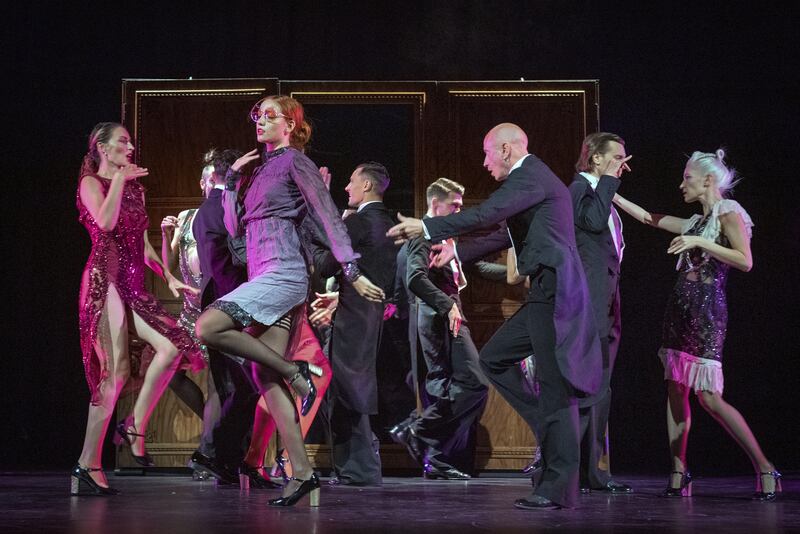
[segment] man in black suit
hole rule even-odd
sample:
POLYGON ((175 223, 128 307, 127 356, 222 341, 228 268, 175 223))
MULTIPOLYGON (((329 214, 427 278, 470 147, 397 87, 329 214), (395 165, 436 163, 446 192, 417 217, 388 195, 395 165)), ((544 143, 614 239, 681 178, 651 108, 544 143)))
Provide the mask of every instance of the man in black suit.
MULTIPOLYGON (((337 276, 339 284, 339 297, 331 339, 330 357, 333 373, 331 388, 331 412, 330 417, 335 477, 331 482, 337 484, 366 486, 381 484, 382 480, 378 441, 370 426, 370 416, 378 413, 376 361, 383 325, 384 304, 371 302, 360 296, 341 274, 341 266, 323 245, 314 250, 314 262, 317 271, 324 277, 337 276)), ((381 200, 390 182, 387 170, 380 163, 370 162, 359 165, 352 174, 347 188, 349 208, 358 210, 344 219, 354 252, 360 254, 359 269, 388 295, 392 293, 398 247, 385 234, 396 222, 381 200)))
POLYGON ((603 356, 603 372, 601 386, 596 394, 580 400, 579 404, 581 443, 580 487, 583 494, 592 490, 610 493, 631 493, 631 486, 613 481, 609 471, 600 468, 599 461, 604 451, 606 428, 609 416, 611 396, 610 383, 618 348, 621 326, 619 284, 620 266, 624 244, 620 219, 613 205, 613 198, 619 186, 622 172, 628 170, 624 141, 616 134, 601 132, 591 134, 584 139, 576 168, 577 173, 569 187, 574 209, 576 240, 586 276, 603 356))
MULTIPOLYGON (((244 456, 246 437, 252 425, 255 407, 258 400, 258 393, 243 362, 209 348, 209 366, 213 384, 219 395, 221 410, 213 432, 212 442, 204 445, 192 455, 192 461, 208 469, 223 483, 238 483, 237 472, 244 456)), ((236 264, 229 247, 229 235, 223 222, 222 190, 225 184, 225 175, 229 167, 242 153, 235 150, 211 151, 205 159, 212 172, 206 197, 196 213, 192 228, 195 237, 202 276, 201 289, 201 305, 203 309, 247 280, 246 268, 242 263, 236 264)))
MULTIPOLYGON (((484 165, 501 186, 479 205, 456 214, 425 220, 405 218, 390 231, 390 235, 402 239, 425 235, 432 243, 505 221, 508 229, 458 246, 458 256, 462 262, 513 246, 516 252, 519 274, 530 276, 531 286, 526 301, 517 313, 503 324, 480 352, 481 365, 487 377, 500 393, 531 427, 539 441, 545 464, 541 482, 527 498, 517 500, 514 506, 527 509, 546 509, 574 505, 577 500, 580 457, 577 396, 597 393, 601 380, 601 352, 584 273, 575 241, 572 205, 567 188, 540 159, 527 152, 527 136, 518 126, 504 122, 490 130, 483 141, 484 165), (518 363, 530 354, 536 355, 540 392, 537 400, 526 390, 518 363)), ((439 253, 433 263, 440 267, 456 257, 454 248, 436 244, 431 247, 439 253)))
MULTIPOLYGON (((475 434, 477 423, 485 408, 488 392, 479 364, 478 352, 471 338, 469 329, 463 321, 459 292, 466 286, 466 279, 461 265, 457 258, 441 268, 429 268, 431 242, 418 236, 407 243, 406 276, 410 313, 414 315, 414 330, 409 332, 411 345, 420 348, 427 366, 423 398, 424 410, 421 414, 414 412, 389 432, 393 440, 405 446, 414 459, 422 464, 424 476, 431 479, 449 479, 462 480, 472 478, 463 470, 471 470, 474 463, 475 434)), ((449 215, 460 211, 463 201, 464 186, 446 178, 439 178, 428 187, 426 192, 428 207, 426 218, 449 215)))

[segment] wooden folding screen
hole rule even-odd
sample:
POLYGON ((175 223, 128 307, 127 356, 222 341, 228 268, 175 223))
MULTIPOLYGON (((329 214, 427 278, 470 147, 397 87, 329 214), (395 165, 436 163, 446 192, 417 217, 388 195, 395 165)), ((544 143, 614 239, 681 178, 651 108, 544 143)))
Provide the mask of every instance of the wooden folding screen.
MULTIPOLYGON (((598 129, 598 81, 430 82, 278 81, 274 79, 240 80, 125 80, 123 84, 123 118, 137 142, 137 161, 152 173, 142 181, 148 189, 148 209, 151 219, 151 240, 157 248, 160 243, 159 223, 164 216, 199 204, 200 155, 210 147, 254 148, 254 128, 246 113, 261 94, 289 94, 303 103, 315 129, 308 154, 318 165, 331 167, 333 178, 331 193, 341 209, 345 205, 343 189, 355 165, 366 160, 382 161, 392 174, 392 186, 385 202, 395 210, 419 216, 425 212, 424 187, 441 175, 466 185, 465 205, 478 204, 498 186, 482 166, 482 139, 489 128, 501 122, 516 122, 528 133, 530 150, 545 161, 568 184, 583 136, 598 129)), ((527 464, 533 453, 535 441, 528 427, 493 390, 478 433, 476 469, 517 469, 527 464)), ((168 392, 157 409, 148 433, 148 447, 160 467, 184 465, 199 436, 200 422, 168 392)), ((472 276, 462 300, 477 347, 482 346, 501 322, 517 310, 523 298, 522 289, 472 276)), ((393 444, 380 444, 384 467, 413 467, 403 450, 393 444)), ((309 443, 308 448, 317 466, 329 465, 327 446, 309 443)), ((161 284, 155 283, 156 294, 177 312, 181 304, 161 284)), ((132 465, 127 452, 118 458, 118 465, 132 465)), ((130 400, 120 405, 121 413, 128 413, 130 400)), ((195 377, 204 387, 205 378, 195 377)), ((504 262, 504 255, 494 260, 504 262)))

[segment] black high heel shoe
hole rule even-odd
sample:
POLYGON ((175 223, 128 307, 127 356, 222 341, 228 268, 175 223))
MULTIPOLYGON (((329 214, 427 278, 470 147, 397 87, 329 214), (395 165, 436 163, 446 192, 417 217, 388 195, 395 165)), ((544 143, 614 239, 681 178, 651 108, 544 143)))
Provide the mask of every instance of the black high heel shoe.
POLYGON ((692 493, 692 478, 690 472, 673 471, 671 474, 681 474, 680 484, 678 488, 674 488, 671 486, 671 482, 662 495, 669 497, 691 497, 692 493))
POLYGON ((286 507, 295 505, 304 495, 309 494, 309 505, 315 507, 319 506, 320 496, 320 482, 317 474, 313 473, 311 477, 307 480, 303 480, 292 478, 289 480, 297 480, 301 482, 300 486, 290 495, 286 497, 282 497, 275 499, 269 500, 268 504, 272 506, 282 506, 286 507))
POLYGON ((263 476, 261 472, 262 467, 254 467, 242 461, 239 471, 239 477, 240 489, 249 489, 252 487, 258 489, 274 489, 283 487, 263 476))
POLYGON ((118 495, 120 491, 113 488, 100 486, 90 475, 91 472, 102 471, 102 468, 84 468, 77 463, 71 472, 71 489, 70 494, 73 496, 87 496, 91 495, 104 496, 118 495))
POLYGON ((124 441, 131 449, 131 455, 138 464, 144 467, 153 467, 155 464, 152 457, 147 453, 141 456, 133 455, 132 448, 132 441, 129 436, 140 437, 144 437, 144 435, 136 432, 132 417, 128 417, 117 425, 115 430, 114 443, 119 447, 124 441), (133 432, 128 429, 133 428, 133 432))
POLYGON ((758 475, 761 477, 761 491, 754 492, 752 499, 762 501, 774 501, 777 497, 777 493, 782 492, 781 480, 782 476, 773 466, 773 470, 768 472, 762 472, 758 475), (774 491, 770 492, 763 492, 763 477, 768 476, 773 477, 775 485, 774 491))
POLYGON ((303 379, 309 388, 309 393, 302 398, 301 407, 301 416, 307 415, 316 400, 317 394, 316 388, 311 378, 311 374, 321 377, 323 373, 322 368, 302 360, 293 362, 298 366, 298 371, 288 381, 291 387, 294 389, 293 385, 296 380, 303 379))

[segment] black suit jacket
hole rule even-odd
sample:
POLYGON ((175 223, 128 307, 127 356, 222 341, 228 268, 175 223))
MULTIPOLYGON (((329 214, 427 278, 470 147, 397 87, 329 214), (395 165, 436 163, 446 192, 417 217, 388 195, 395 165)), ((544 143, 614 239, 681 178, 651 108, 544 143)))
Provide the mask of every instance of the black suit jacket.
POLYGON ((572 203, 568 190, 558 177, 536 156, 529 155, 486 200, 479 205, 445 217, 436 217, 424 221, 433 242, 506 221, 508 232, 498 231, 482 239, 458 246, 459 258, 464 262, 513 245, 517 253, 519 273, 523 275, 535 275, 541 265, 555 269, 557 277, 554 317, 556 340, 555 354, 562 375, 577 389, 593 394, 600 388, 602 369, 602 356, 586 281, 575 239, 572 203))
MULTIPOLYGON (((344 221, 354 251, 359 254, 358 265, 361 272, 371 281, 382 289, 388 297, 393 294, 396 262, 396 257, 399 247, 385 234, 396 222, 391 211, 381 202, 375 202, 365 206, 362 210, 347 217, 344 221)), ((323 247, 316 247, 314 253, 314 263, 322 276, 329 277, 339 274, 341 267, 324 243, 317 242, 323 247)))
POLYGON ((611 329, 615 322, 619 321, 619 307, 614 303, 618 298, 620 259, 608 223, 611 212, 613 198, 621 182, 618 178, 605 175, 600 177, 597 188, 593 189, 587 179, 580 174, 576 174, 569 188, 573 203, 576 240, 586 276, 598 331, 600 337, 608 337, 611 329))
MULTIPOLYGON (((331 341, 331 360, 334 372, 332 389, 338 401, 353 411, 364 414, 376 414, 378 409, 376 362, 382 328, 384 304, 367 301, 341 276, 341 266, 316 232, 312 237, 311 252, 313 256, 315 269, 324 277, 337 275, 340 284, 339 303, 334 320, 331 341)), ((385 234, 395 223, 391 213, 382 203, 373 203, 365 206, 362 210, 347 217, 344 222, 354 251, 359 254, 358 264, 360 271, 390 297, 393 293, 398 247, 385 234)))
POLYGON ((223 222, 222 190, 213 189, 199 208, 195 216, 192 228, 197 244, 197 250, 202 275, 201 290, 201 304, 203 308, 231 291, 247 280, 246 268, 234 265, 228 247, 228 233, 223 222))

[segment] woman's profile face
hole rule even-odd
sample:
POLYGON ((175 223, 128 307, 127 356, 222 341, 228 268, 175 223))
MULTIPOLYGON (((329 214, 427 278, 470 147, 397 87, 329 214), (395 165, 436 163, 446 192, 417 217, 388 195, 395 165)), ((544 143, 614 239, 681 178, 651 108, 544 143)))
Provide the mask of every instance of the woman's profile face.
POLYGON ((127 165, 131 162, 134 150, 130 135, 124 127, 117 127, 113 132, 109 142, 101 146, 101 150, 105 153, 108 162, 117 166, 122 167, 127 165))
POLYGON ((698 201, 705 192, 709 185, 710 181, 710 177, 703 175, 696 170, 689 166, 687 166, 684 172, 683 179, 679 187, 684 197, 684 201, 687 203, 698 201))
POLYGON ((280 107, 277 103, 271 100, 264 100, 259 107, 256 128, 257 139, 259 143, 282 144, 288 144, 288 140, 292 131, 294 126, 294 122, 284 116, 280 107))

